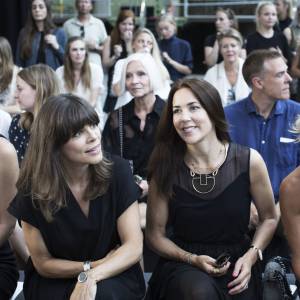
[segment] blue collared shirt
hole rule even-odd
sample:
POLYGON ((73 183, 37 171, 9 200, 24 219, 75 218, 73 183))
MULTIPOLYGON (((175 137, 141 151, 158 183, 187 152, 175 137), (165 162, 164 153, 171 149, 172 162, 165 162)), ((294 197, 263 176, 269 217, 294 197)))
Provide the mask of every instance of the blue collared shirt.
POLYGON ((278 201, 280 182, 300 164, 300 144, 295 142, 296 135, 290 131, 293 124, 298 114, 300 114, 300 104, 290 100, 277 100, 272 111, 267 119, 258 114, 254 103, 250 94, 247 98, 229 106, 225 107, 225 114, 228 122, 231 139, 235 142, 257 150, 263 158, 266 164, 269 174, 276 202, 278 201))

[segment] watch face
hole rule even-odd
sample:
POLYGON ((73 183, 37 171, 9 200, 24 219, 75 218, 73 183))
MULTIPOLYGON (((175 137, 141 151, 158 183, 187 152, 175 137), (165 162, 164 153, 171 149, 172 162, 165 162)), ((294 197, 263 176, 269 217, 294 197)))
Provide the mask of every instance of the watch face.
POLYGON ((81 272, 80 274, 79 272, 78 278, 78 282, 82 283, 86 281, 87 280, 87 276, 86 272, 81 272))

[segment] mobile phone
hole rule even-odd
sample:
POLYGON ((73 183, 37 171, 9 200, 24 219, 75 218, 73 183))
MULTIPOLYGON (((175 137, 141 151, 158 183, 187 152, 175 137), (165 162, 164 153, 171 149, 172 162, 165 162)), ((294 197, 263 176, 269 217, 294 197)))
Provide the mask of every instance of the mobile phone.
POLYGON ((231 258, 230 254, 226 253, 223 253, 217 257, 215 263, 215 265, 219 268, 220 268, 226 265, 226 264, 230 259, 231 258))

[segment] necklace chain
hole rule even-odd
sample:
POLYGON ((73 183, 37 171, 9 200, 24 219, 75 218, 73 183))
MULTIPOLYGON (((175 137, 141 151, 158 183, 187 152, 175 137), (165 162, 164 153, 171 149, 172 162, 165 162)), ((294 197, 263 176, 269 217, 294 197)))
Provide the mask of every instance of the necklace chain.
MULTIPOLYGON (((215 184, 216 180, 215 178, 218 173, 220 167, 224 162, 226 158, 227 154, 227 149, 225 144, 223 144, 224 148, 224 158, 220 162, 213 170, 210 174, 202 174, 198 171, 196 171, 200 169, 205 170, 212 170, 212 168, 198 168, 197 170, 192 162, 191 165, 193 169, 190 168, 190 175, 192 178, 192 184, 193 188, 197 193, 201 194, 205 194, 210 192, 215 188, 215 184)), ((223 146, 218 153, 218 158, 222 152, 223 148, 223 146)))

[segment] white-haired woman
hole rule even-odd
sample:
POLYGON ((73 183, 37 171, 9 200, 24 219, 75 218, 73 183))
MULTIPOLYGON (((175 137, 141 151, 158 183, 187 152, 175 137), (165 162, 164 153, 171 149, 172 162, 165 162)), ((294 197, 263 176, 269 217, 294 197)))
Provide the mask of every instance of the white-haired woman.
POLYGON ((133 172, 136 176, 137 182, 142 190, 142 195, 140 201, 141 223, 143 228, 145 225, 145 214, 146 210, 145 197, 148 192, 148 188, 146 167, 151 153, 154 146, 154 139, 158 123, 165 103, 155 92, 161 88, 161 77, 154 60, 150 54, 140 53, 135 53, 127 58, 124 64, 121 81, 121 90, 130 92, 133 98, 128 104, 112 112, 105 126, 103 134, 103 141, 105 149, 110 152, 117 154, 131 161, 133 172))
MULTIPOLYGON (((170 89, 170 76, 167 70, 162 61, 159 48, 156 40, 153 34, 149 29, 145 28, 139 28, 134 34, 132 40, 132 49, 134 53, 150 53, 154 59, 159 71, 162 78, 162 87, 157 93, 163 100, 167 100, 170 89)), ((119 59, 115 65, 113 77, 112 82, 112 90, 114 94, 118 97, 115 107, 116 109, 126 104, 133 98, 131 94, 127 91, 121 95, 121 84, 120 86, 122 72, 124 63, 126 59, 119 59)))

